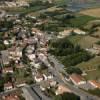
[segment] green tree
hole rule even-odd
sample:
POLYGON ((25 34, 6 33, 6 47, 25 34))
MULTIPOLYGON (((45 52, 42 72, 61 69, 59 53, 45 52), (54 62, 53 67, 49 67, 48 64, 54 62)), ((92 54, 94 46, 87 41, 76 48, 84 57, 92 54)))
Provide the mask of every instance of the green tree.
POLYGON ((70 67, 66 69, 67 73, 70 74, 74 73, 78 74, 82 74, 82 72, 79 68, 75 67, 70 67))
POLYGON ((4 90, 4 80, 1 76, 0 78, 0 92, 3 92, 4 90))

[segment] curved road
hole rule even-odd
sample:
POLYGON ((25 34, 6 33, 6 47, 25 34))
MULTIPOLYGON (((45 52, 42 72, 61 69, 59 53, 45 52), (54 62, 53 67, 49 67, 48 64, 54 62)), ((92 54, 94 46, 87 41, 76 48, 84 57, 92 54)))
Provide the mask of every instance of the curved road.
POLYGON ((67 82, 63 76, 61 76, 60 72, 65 71, 63 69, 63 65, 59 63, 57 59, 53 56, 49 55, 48 57, 50 61, 51 61, 55 64, 55 68, 57 69, 52 69, 52 72, 56 74, 56 76, 59 80, 59 82, 61 82, 68 86, 70 90, 71 89, 77 96, 78 94, 81 98, 81 100, 100 100, 100 98, 91 94, 80 89, 75 87, 68 82, 67 82))

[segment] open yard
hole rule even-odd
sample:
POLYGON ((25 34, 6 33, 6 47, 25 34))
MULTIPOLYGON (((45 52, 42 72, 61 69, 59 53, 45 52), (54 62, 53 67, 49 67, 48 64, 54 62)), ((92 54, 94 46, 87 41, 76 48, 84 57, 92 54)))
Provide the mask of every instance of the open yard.
POLYGON ((92 8, 94 9, 89 9, 81 11, 79 12, 82 14, 92 16, 96 17, 100 17, 100 8, 92 8))

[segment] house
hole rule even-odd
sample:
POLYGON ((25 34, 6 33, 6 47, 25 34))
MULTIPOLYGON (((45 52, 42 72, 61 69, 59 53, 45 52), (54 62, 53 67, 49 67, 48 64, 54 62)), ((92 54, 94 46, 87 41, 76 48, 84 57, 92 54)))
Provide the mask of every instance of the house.
POLYGON ((2 96, 2 100, 20 100, 20 99, 17 95, 13 95, 9 94, 10 95, 2 96))
POLYGON ((33 61, 36 57, 36 55, 34 54, 29 54, 26 56, 30 59, 29 60, 33 61))
POLYGON ((46 72, 48 73, 43 74, 45 80, 52 79, 53 79, 53 77, 52 73, 46 72))
POLYGON ((1 51, 1 53, 2 61, 4 65, 8 65, 10 60, 9 59, 9 54, 8 50, 5 50, 1 51))
POLYGON ((13 87, 12 83, 8 82, 9 83, 5 83, 4 86, 4 90, 6 91, 12 89, 13 87))
POLYGON ((95 88, 99 88, 100 90, 100 82, 99 82, 95 80, 90 80, 89 83, 95 88))
POLYGON ((9 73, 13 73, 13 68, 11 67, 5 67, 4 66, 3 71, 4 74, 9 73))
POLYGON ((58 84, 58 87, 55 93, 57 95, 62 94, 66 92, 72 93, 71 92, 71 90, 65 86, 61 84, 58 84))
POLYGON ((80 35, 84 35, 87 34, 87 33, 79 29, 73 29, 73 32, 80 35))
POLYGON ((40 53, 39 52, 38 57, 41 61, 46 61, 47 59, 47 57, 42 53, 40 53))
POLYGON ((63 38, 70 35, 72 31, 72 29, 68 29, 70 30, 65 30, 61 32, 58 33, 60 34, 56 37, 60 38, 63 38))
POLYGON ((5 45, 9 45, 9 41, 8 40, 4 40, 3 42, 5 45))
POLYGON ((9 53, 9 58, 13 60, 20 60, 20 59, 22 56, 22 48, 14 46, 13 47, 8 49, 9 53))
POLYGON ((40 82, 44 80, 44 78, 42 74, 38 73, 37 73, 34 78, 36 82, 40 82))
POLYGON ((86 84, 86 82, 84 78, 80 75, 73 73, 75 74, 70 75, 70 80, 74 83, 72 84, 76 85, 86 84))
POLYGON ((87 48, 86 50, 91 53, 94 54, 98 55, 99 53, 100 55, 100 50, 93 48, 88 48, 90 49, 87 48))

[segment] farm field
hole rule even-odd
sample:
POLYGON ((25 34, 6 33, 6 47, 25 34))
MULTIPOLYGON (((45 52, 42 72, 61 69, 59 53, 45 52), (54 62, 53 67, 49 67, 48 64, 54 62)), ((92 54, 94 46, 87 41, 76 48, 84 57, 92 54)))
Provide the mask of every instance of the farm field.
POLYGON ((87 79, 91 80, 95 80, 100 79, 100 70, 94 70, 92 71, 88 71, 86 76, 84 77, 87 79))
POLYGON ((97 57, 96 57, 92 59, 87 62, 83 62, 77 65, 76 66, 85 71, 86 71, 87 75, 85 76, 87 80, 88 79, 95 79, 100 78, 100 69, 97 67, 100 66, 100 56, 99 56, 97 57))
POLYGON ((98 40, 99 42, 99 39, 94 37, 92 37, 88 35, 85 36, 81 35, 77 35, 75 36, 69 37, 69 40, 76 45, 78 44, 79 45, 83 48, 91 48, 93 44, 97 42, 98 40))
POLYGON ((100 17, 100 8, 94 8, 92 9, 93 8, 85 10, 78 12, 82 14, 91 16, 96 17, 100 17))

